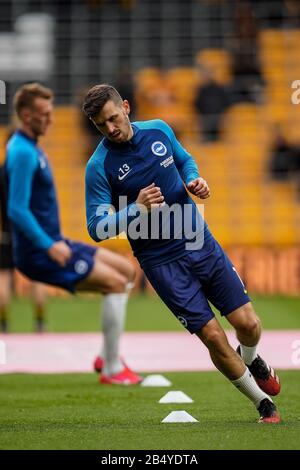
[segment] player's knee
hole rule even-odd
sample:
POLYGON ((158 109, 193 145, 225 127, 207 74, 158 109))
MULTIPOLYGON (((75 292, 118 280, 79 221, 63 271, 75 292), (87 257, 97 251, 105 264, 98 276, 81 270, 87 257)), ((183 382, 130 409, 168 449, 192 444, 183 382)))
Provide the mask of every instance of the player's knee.
POLYGON ((227 343, 226 336, 225 336, 223 331, 220 328, 216 329, 212 329, 205 333, 205 343, 208 348, 208 349, 221 350, 224 348, 224 343, 227 343))
POLYGON ((134 267, 131 263, 128 263, 127 281, 130 282, 134 282, 136 275, 136 271, 134 267))
POLYGON ((110 277, 112 278, 108 279, 104 288, 104 291, 106 294, 111 293, 122 293, 126 291, 128 280, 124 277, 110 277))
POLYGON ((238 327, 237 330, 241 333, 245 335, 252 335, 260 331, 261 325, 259 318, 255 315, 252 315, 252 316, 243 320, 238 327))
POLYGON ((133 282, 135 278, 136 272, 134 267, 131 261, 125 258, 123 258, 122 261, 122 269, 121 271, 123 276, 124 274, 127 278, 127 282, 133 282))

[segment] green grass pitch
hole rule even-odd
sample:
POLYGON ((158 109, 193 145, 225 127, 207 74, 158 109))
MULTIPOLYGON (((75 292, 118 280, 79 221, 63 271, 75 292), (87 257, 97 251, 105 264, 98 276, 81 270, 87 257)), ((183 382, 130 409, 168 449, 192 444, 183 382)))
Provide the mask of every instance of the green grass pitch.
MULTIPOLYGON (((116 387, 99 386, 95 374, 36 375, 16 374, 0 376, 0 449, 133 449, 174 449, 179 450, 200 449, 300 449, 300 404, 299 397, 300 371, 281 371, 282 392, 276 400, 283 420, 279 425, 257 425, 258 414, 251 403, 234 389, 228 381, 218 372, 164 373, 173 382, 171 390, 182 390, 194 399, 194 403, 181 405, 162 405, 157 402, 170 388, 116 387), (200 423, 176 424, 164 424, 160 421, 171 411, 183 409, 198 419, 200 423)), ((48 306, 48 325, 50 331, 97 331, 99 323, 99 300, 93 296, 66 299, 50 299, 48 306)), ((181 327, 157 298, 137 296, 130 300, 127 325, 127 331, 180 331, 181 327)), ((300 299, 280 297, 257 297, 254 304, 261 317, 265 329, 291 329, 300 328, 300 299)), ((11 330, 17 332, 32 331, 32 313, 29 301, 15 300, 11 308, 11 330)))
MULTIPOLYGON (((98 296, 78 296, 66 298, 49 298, 47 307, 48 331, 57 332, 86 332, 99 330, 99 315, 100 305, 98 296)), ((157 296, 151 295, 138 295, 130 297, 126 327, 126 331, 183 331, 181 325, 157 296)), ((261 296, 253 299, 254 306, 261 319, 264 329, 300 329, 300 297, 291 297, 277 296, 271 297, 261 296)), ((10 331, 15 332, 32 332, 32 310, 30 300, 15 299, 11 305, 10 331)), ((228 322, 216 315, 226 329, 230 328, 228 322)))
POLYGON ((134 449, 184 449, 299 449, 300 423, 300 404, 298 396, 300 372, 281 371, 283 386, 282 395, 275 401, 279 405, 283 420, 279 425, 256 424, 258 415, 252 404, 217 372, 169 373, 164 375, 173 382, 172 390, 183 390, 194 399, 194 403, 177 405, 159 404, 158 400, 170 389, 166 388, 146 388, 135 386, 129 388, 118 386, 110 387, 98 386, 95 374, 45 375, 13 375, 0 377, 0 449, 134 449), (160 423, 170 411, 183 409, 198 419, 199 423, 171 424, 160 423))

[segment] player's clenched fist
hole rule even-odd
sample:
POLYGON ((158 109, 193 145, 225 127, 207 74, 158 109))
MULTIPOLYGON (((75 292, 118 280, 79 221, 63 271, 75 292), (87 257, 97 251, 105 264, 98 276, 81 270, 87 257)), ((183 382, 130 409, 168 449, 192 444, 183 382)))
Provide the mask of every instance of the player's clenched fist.
POLYGON ((154 208, 160 207, 164 202, 164 196, 163 196, 159 187, 155 186, 155 183, 152 183, 152 184, 140 190, 138 197, 136 201, 137 204, 140 205, 144 206, 145 210, 149 211, 154 208))
POLYGON ((69 246, 62 240, 55 242, 48 250, 48 254, 51 259, 56 262, 62 267, 64 267, 72 256, 72 252, 69 246))
POLYGON ((199 177, 187 184, 187 186, 188 190, 193 194, 201 199, 205 199, 209 197, 210 195, 210 191, 209 187, 207 183, 203 178, 199 177))

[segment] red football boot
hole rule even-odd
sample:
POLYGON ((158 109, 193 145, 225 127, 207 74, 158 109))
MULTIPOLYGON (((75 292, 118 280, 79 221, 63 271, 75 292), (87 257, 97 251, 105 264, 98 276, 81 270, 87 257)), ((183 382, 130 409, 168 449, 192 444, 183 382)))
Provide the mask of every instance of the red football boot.
POLYGON ((99 381, 101 384, 118 385, 134 385, 140 383, 143 379, 142 377, 135 373, 126 366, 125 366, 123 370, 118 373, 114 375, 110 375, 110 376, 102 374, 100 376, 99 381))
POLYGON ((271 367, 258 355, 257 357, 248 368, 252 374, 261 390, 262 390, 269 395, 274 396, 280 394, 281 386, 279 378, 272 367, 271 367))
POLYGON ((104 361, 102 357, 98 356, 97 356, 94 361, 93 366, 95 372, 100 373, 102 370, 104 365, 104 361))
MULTIPOLYGON (((272 367, 267 364, 258 354, 257 356, 251 364, 247 366, 255 379, 255 380, 262 391, 269 395, 274 396, 279 394, 281 389, 280 379, 272 367)), ((241 354, 240 345, 238 346, 237 351, 240 356, 241 354)))
POLYGON ((269 400, 268 398, 262 400, 259 406, 258 410, 260 414, 260 419, 259 417, 258 423, 271 423, 275 424, 280 422, 280 416, 274 403, 269 400))

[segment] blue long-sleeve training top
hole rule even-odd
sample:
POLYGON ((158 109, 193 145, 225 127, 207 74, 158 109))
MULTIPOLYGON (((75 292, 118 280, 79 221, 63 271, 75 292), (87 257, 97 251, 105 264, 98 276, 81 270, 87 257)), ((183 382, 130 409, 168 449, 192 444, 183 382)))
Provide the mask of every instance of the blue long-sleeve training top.
POLYGON ((12 222, 14 255, 16 262, 26 258, 41 250, 48 250, 54 242, 62 239, 59 220, 57 198, 52 174, 47 157, 39 147, 36 142, 20 130, 17 130, 8 141, 6 157, 6 169, 8 180, 8 215, 12 222))
POLYGON ((185 255, 186 243, 191 241, 202 226, 203 237, 211 236, 207 227, 203 222, 195 205, 184 186, 199 176, 198 168, 192 157, 177 140, 172 129, 164 121, 158 120, 132 123, 134 134, 130 140, 121 144, 112 142, 105 138, 101 142, 87 164, 86 173, 86 209, 87 225, 90 236, 97 242, 125 231, 134 253, 142 267, 153 266, 166 263, 185 255), (166 206, 146 214, 140 213, 135 202, 141 189, 153 183, 160 188, 165 200, 166 206), (108 211, 112 205, 115 212, 108 211))

